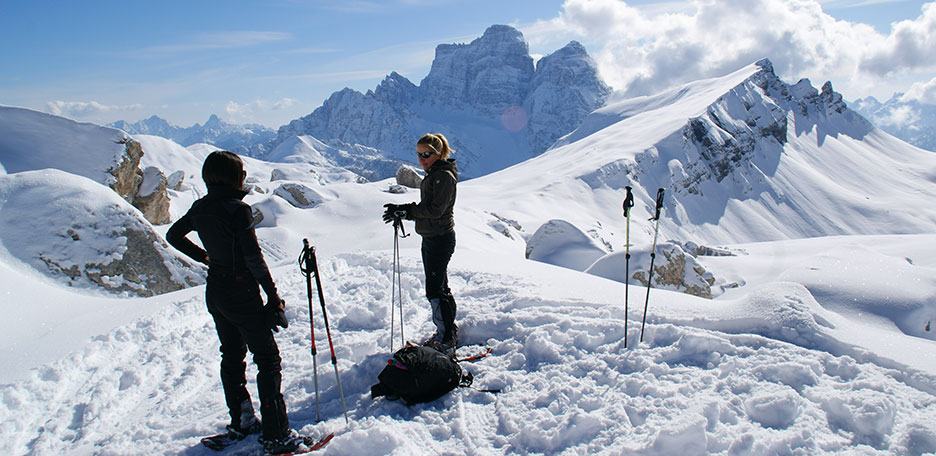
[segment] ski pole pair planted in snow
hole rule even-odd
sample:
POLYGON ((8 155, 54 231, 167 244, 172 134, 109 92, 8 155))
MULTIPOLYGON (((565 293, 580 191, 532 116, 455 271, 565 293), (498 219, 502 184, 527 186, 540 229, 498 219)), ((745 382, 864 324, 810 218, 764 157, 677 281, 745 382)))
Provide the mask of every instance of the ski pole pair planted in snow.
MULTIPOLYGON (((623 204, 624 215, 626 220, 625 273, 625 318, 624 347, 627 347, 628 294, 628 288, 630 276, 629 271, 629 264, 630 254, 629 252, 630 210, 634 205, 634 200, 631 187, 626 185, 626 195, 623 204)), ((659 188, 657 193, 654 216, 649 219, 655 221, 654 236, 650 253, 651 260, 648 276, 648 285, 641 327, 640 338, 640 342, 642 342, 647 311, 649 300, 650 289, 652 285, 653 265, 655 257, 655 247, 657 242, 660 216, 663 207, 664 189, 659 188)))
POLYGON ((334 367, 335 375, 345 419, 347 425, 349 422, 348 415, 337 366, 337 360, 328 322, 323 292, 315 252, 315 247, 309 245, 308 239, 303 239, 303 249, 299 258, 300 271, 306 276, 307 291, 309 306, 311 341, 311 353, 313 361, 313 371, 315 390, 315 400, 317 421, 321 421, 319 406, 319 393, 316 357, 317 353, 312 316, 313 312, 311 278, 314 275, 323 316, 328 341, 331 354, 331 362, 334 367))
POLYGON ((395 302, 399 302, 401 349, 405 344, 405 338, 403 332, 403 311, 400 256, 399 249, 399 238, 408 236, 403 227, 402 220, 406 213, 405 211, 399 210, 393 213, 394 242, 393 247, 393 276, 391 280, 391 307, 390 311, 391 315, 390 353, 393 353, 393 343, 395 327, 394 316, 394 308, 395 302))

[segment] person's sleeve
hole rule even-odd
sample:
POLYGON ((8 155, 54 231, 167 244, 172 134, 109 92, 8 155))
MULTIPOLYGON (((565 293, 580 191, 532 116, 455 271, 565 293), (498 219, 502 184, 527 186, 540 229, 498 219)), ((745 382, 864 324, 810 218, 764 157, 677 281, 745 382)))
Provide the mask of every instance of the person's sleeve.
POLYGON ((262 254, 255 231, 253 218, 250 207, 246 203, 243 207, 238 209, 235 219, 236 226, 238 230, 236 238, 239 243, 244 256, 244 260, 248 269, 260 285, 268 297, 278 296, 276 287, 262 254))
POLYGON ((421 201, 412 208, 408 214, 412 219, 430 219, 441 218, 454 197, 456 188, 456 182, 454 177, 448 172, 440 172, 438 176, 434 176, 435 181, 431 183, 432 187, 428 200, 421 201))
POLYGON ((187 234, 194 230, 190 216, 187 214, 174 223, 167 232, 166 237, 167 242, 182 253, 196 261, 207 265, 207 252, 195 244, 187 238, 187 234))

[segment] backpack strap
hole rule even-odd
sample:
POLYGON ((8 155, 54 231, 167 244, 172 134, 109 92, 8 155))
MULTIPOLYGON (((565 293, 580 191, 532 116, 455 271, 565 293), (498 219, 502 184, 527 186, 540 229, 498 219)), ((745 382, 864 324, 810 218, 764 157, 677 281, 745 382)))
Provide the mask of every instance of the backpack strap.
POLYGON ((470 372, 466 371, 466 375, 465 373, 461 378, 458 386, 461 387, 469 387, 472 385, 473 381, 473 374, 470 372))

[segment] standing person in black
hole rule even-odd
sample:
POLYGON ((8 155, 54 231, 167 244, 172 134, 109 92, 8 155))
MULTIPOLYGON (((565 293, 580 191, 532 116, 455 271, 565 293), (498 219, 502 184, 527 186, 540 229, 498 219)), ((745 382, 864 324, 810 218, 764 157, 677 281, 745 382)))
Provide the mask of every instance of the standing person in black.
POLYGON ((246 176, 241 159, 234 152, 214 151, 205 159, 201 174, 208 188, 208 195, 194 202, 188 212, 171 226, 166 237, 170 244, 194 260, 209 265, 205 299, 208 310, 214 320, 220 342, 221 360, 221 379, 226 402, 231 416, 231 424, 227 427, 229 440, 241 440, 249 434, 262 432, 261 442, 266 453, 273 454, 294 451, 304 441, 289 426, 285 404, 281 390, 281 360, 273 332, 288 325, 284 311, 285 302, 280 298, 257 241, 251 207, 242 201, 247 192, 242 189, 246 176), (246 385, 246 354, 249 349, 258 368, 257 383, 261 408, 262 424, 257 420, 246 385), (204 250, 185 237, 191 231, 197 231, 204 250), (268 302, 264 305, 260 295, 260 287, 265 292, 268 302))
POLYGON ((416 149, 419 163, 427 173, 420 186, 420 202, 401 205, 387 204, 383 218, 388 224, 392 221, 395 213, 405 212, 405 219, 415 220, 415 231, 423 237, 421 250, 426 279, 426 296, 432 308, 432 319, 437 331, 425 344, 435 346, 445 353, 453 354, 457 344, 456 303, 448 285, 447 267, 456 247, 453 211, 456 198, 456 188, 458 173, 455 160, 449 157, 452 152, 446 139, 441 133, 423 135, 417 142, 416 149))

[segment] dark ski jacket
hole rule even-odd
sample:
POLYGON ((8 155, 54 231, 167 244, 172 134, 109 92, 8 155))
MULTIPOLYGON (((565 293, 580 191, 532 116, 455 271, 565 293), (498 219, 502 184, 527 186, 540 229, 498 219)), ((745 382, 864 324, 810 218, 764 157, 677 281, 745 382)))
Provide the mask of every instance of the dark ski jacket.
POLYGON ((415 231, 423 237, 432 237, 446 234, 454 230, 454 218, 453 213, 456 196, 456 187, 458 176, 457 166, 454 159, 440 160, 433 164, 428 171, 420 186, 420 193, 421 201, 409 211, 408 216, 415 221, 415 231))
POLYGON ((209 282, 214 277, 222 280, 232 278, 251 277, 258 282, 268 296, 278 296, 276 288, 259 246, 254 227, 254 222, 250 206, 242 201, 247 192, 223 186, 208 186, 208 195, 194 202, 188 212, 171 226, 166 235, 167 241, 174 247, 194 260, 209 265, 209 282), (201 248, 185 237, 190 231, 196 231, 205 249, 201 248), (210 258, 210 264, 205 260, 210 258))

